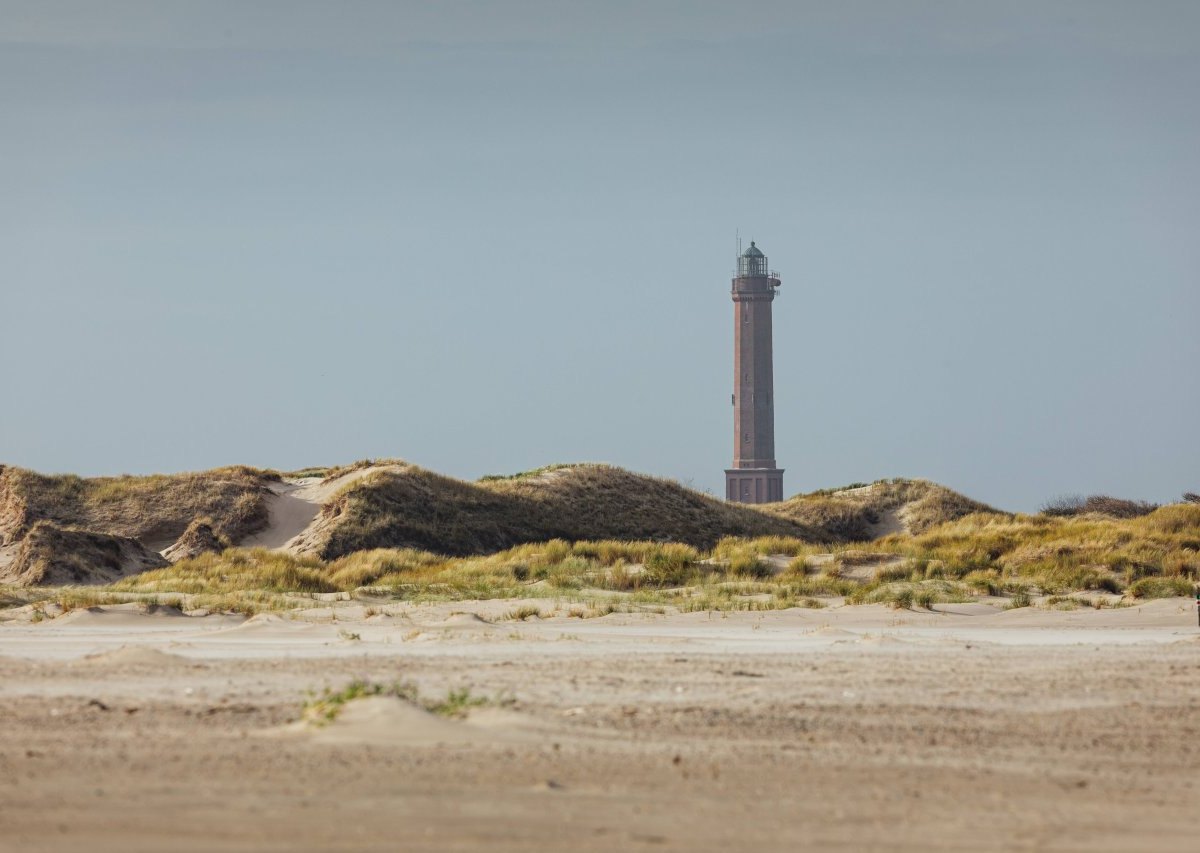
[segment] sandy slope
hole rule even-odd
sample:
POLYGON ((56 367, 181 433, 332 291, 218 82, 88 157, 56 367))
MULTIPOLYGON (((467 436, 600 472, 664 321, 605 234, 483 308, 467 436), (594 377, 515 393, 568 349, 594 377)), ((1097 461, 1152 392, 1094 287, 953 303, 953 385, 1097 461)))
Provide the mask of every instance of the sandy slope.
POLYGON ((323 504, 331 498, 346 485, 378 471, 392 469, 396 466, 372 466, 354 470, 334 479, 327 481, 317 478, 286 480, 271 487, 273 494, 268 507, 270 521, 267 528, 237 544, 243 547, 262 547, 272 549, 289 549, 291 542, 302 534, 317 518, 323 504))
POLYGON ((514 602, 324 604, 294 618, 186 617, 168 608, 144 616, 127 607, 81 612, 39 623, 0 623, 0 848, 25 850, 801 850, 1194 850, 1194 817, 1200 810, 1200 643, 1190 602, 1174 599, 1112 611, 1001 611, 986 605, 948 605, 930 614, 874 607, 731 614, 618 614, 586 621, 561 615, 519 623, 502 619, 514 602), (444 721, 394 699, 363 700, 323 730, 295 724, 307 693, 354 679, 413 682, 429 698, 457 688, 513 701, 476 712, 467 722, 444 721))

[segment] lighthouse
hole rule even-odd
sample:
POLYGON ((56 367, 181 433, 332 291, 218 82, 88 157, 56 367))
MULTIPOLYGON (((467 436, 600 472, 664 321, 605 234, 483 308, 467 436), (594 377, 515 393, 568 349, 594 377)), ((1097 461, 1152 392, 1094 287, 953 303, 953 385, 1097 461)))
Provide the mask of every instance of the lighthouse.
POLYGON ((734 413, 734 450, 732 467, 726 470, 726 499, 732 502, 761 503, 783 500, 783 470, 777 467, 774 442, 774 402, 772 348, 772 303, 781 284, 777 273, 769 271, 767 257, 753 242, 737 259, 737 275, 732 281, 731 293, 734 306, 734 389, 732 397, 734 413))

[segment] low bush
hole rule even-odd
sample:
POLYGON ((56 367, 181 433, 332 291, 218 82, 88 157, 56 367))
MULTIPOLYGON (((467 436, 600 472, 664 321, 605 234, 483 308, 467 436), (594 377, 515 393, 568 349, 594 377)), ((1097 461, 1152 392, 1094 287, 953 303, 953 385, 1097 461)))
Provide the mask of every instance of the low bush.
POLYGON ((1128 594, 1135 598, 1151 599, 1194 595, 1195 585, 1190 581, 1180 577, 1147 577, 1134 582, 1128 589, 1128 594))
POLYGON ((1031 604, 1031 597, 1026 591, 1019 591, 1012 595, 1005 609, 1017 609, 1029 607, 1031 604))
POLYGON ((645 583, 656 586, 674 586, 682 584, 688 579, 700 557, 698 552, 692 547, 675 543, 658 545, 645 557, 644 579, 645 583))
POLYGON ((1127 500, 1105 495, 1093 495, 1086 497, 1079 495, 1064 495, 1051 500, 1042 505, 1041 512, 1045 515, 1056 517, 1068 517, 1091 513, 1104 514, 1120 520, 1145 516, 1156 510, 1158 505, 1142 501, 1127 500))

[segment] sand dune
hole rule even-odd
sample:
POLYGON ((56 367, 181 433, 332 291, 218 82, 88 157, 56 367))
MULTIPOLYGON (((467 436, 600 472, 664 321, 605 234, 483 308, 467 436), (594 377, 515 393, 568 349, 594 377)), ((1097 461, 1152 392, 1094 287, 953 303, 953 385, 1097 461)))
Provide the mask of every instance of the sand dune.
POLYGON ((320 478, 308 478, 282 481, 269 487, 272 493, 268 500, 269 522, 264 529, 238 542, 240 546, 293 550, 300 544, 296 541, 316 521, 323 505, 346 485, 380 472, 398 470, 399 466, 383 465, 359 468, 328 480, 320 478))

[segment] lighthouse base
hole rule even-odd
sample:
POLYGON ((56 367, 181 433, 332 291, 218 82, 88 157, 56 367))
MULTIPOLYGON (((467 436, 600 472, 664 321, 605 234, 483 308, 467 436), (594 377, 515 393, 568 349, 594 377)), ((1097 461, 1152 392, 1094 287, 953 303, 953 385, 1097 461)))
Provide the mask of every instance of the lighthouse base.
POLYGON ((784 469, 772 468, 736 468, 726 470, 726 500, 732 502, 754 504, 783 501, 783 477, 784 469))

